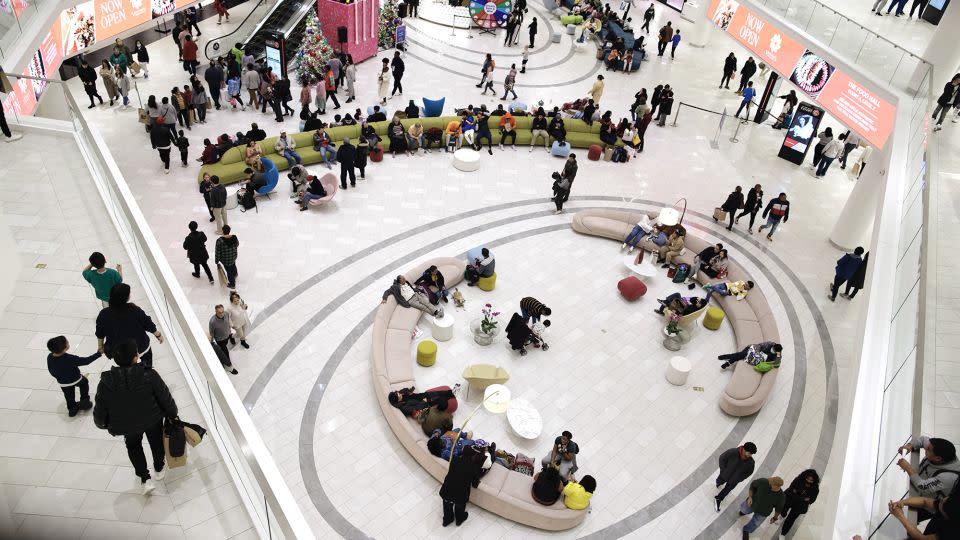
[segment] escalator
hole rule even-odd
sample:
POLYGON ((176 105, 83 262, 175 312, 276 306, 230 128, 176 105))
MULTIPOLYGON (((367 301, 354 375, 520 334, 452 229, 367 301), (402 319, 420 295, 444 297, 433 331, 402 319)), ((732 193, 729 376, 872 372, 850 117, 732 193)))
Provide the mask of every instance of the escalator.
POLYGON ((293 58, 300 46, 305 32, 305 22, 307 13, 312 9, 316 9, 316 0, 279 0, 270 5, 265 0, 261 0, 245 20, 232 33, 210 40, 205 48, 205 55, 210 59, 224 54, 237 43, 242 44, 242 48, 258 59, 264 56, 266 40, 274 33, 283 33, 286 39, 286 58, 293 58))

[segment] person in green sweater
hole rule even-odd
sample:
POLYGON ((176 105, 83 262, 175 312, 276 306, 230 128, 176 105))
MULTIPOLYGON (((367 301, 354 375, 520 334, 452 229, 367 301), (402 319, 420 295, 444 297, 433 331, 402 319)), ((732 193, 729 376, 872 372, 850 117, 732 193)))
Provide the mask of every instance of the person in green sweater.
POLYGON ((749 534, 757 529, 767 516, 774 512, 774 516, 772 522, 776 522, 783 510, 785 502, 785 495, 782 489, 784 482, 782 478, 774 476, 769 478, 761 478, 753 481, 750 485, 748 497, 741 505, 739 511, 740 516, 753 514, 752 518, 742 529, 742 540, 749 540, 749 534))
POLYGON ((89 258, 89 264, 82 270, 82 276, 94 289, 96 297, 101 301, 103 307, 107 307, 110 296, 110 291, 114 285, 118 284, 123 282, 122 275, 122 266, 117 263, 116 270, 106 267, 106 260, 104 255, 99 252, 93 252, 89 258))

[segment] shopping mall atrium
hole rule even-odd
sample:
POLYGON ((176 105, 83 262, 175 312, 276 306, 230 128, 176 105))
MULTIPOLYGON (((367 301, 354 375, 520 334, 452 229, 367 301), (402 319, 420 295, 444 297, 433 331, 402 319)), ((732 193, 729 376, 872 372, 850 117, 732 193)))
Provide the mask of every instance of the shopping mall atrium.
POLYGON ((960 539, 960 321, 960 256, 949 244, 960 229, 960 6, 953 0, 124 0, 0 0, 0 169, 0 412, 0 538, 23 539, 574 539, 960 539))

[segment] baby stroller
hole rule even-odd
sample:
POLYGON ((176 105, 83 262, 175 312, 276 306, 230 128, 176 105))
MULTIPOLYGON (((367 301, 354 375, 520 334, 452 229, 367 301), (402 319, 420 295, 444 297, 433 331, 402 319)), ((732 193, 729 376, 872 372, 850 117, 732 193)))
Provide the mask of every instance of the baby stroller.
POLYGON ((531 330, 523 320, 519 313, 514 313, 511 318, 506 328, 507 338, 513 350, 519 350, 521 357, 527 354, 525 347, 531 340, 533 334, 531 330))

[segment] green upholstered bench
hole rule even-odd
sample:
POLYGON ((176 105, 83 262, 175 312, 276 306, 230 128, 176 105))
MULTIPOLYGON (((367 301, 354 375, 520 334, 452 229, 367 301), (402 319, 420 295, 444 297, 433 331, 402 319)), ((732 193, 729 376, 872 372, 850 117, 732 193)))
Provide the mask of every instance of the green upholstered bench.
MULTIPOLYGON (((221 184, 230 184, 238 182, 243 179, 243 171, 246 167, 243 158, 245 146, 229 149, 218 163, 201 166, 198 176, 198 182, 203 179, 204 172, 219 176, 221 184)), ((587 148, 592 144, 602 144, 599 137, 599 122, 594 122, 590 127, 581 119, 564 119, 568 142, 575 148, 587 148)), ((313 132, 292 133, 296 146, 295 151, 301 156, 303 164, 307 165, 322 162, 319 152, 313 150, 313 132)), ((333 142, 339 146, 344 137, 350 137, 352 143, 357 145, 360 132, 360 125, 334 127, 325 129, 333 142)), ((271 160, 279 170, 285 170, 289 168, 287 160, 273 150, 278 137, 274 135, 260 142, 264 157, 271 160)), ((425 130, 435 127, 444 129, 450 121, 459 120, 459 115, 438 117, 400 120, 406 130, 419 119, 425 130)), ((517 117, 517 145, 529 145, 531 137, 532 116, 517 117)), ((381 144, 385 152, 389 150, 389 141, 386 132, 389 121, 370 123, 382 139, 381 144)), ((492 135, 492 144, 497 145, 500 141, 499 129, 497 125, 501 117, 493 116, 487 121, 492 135)))

